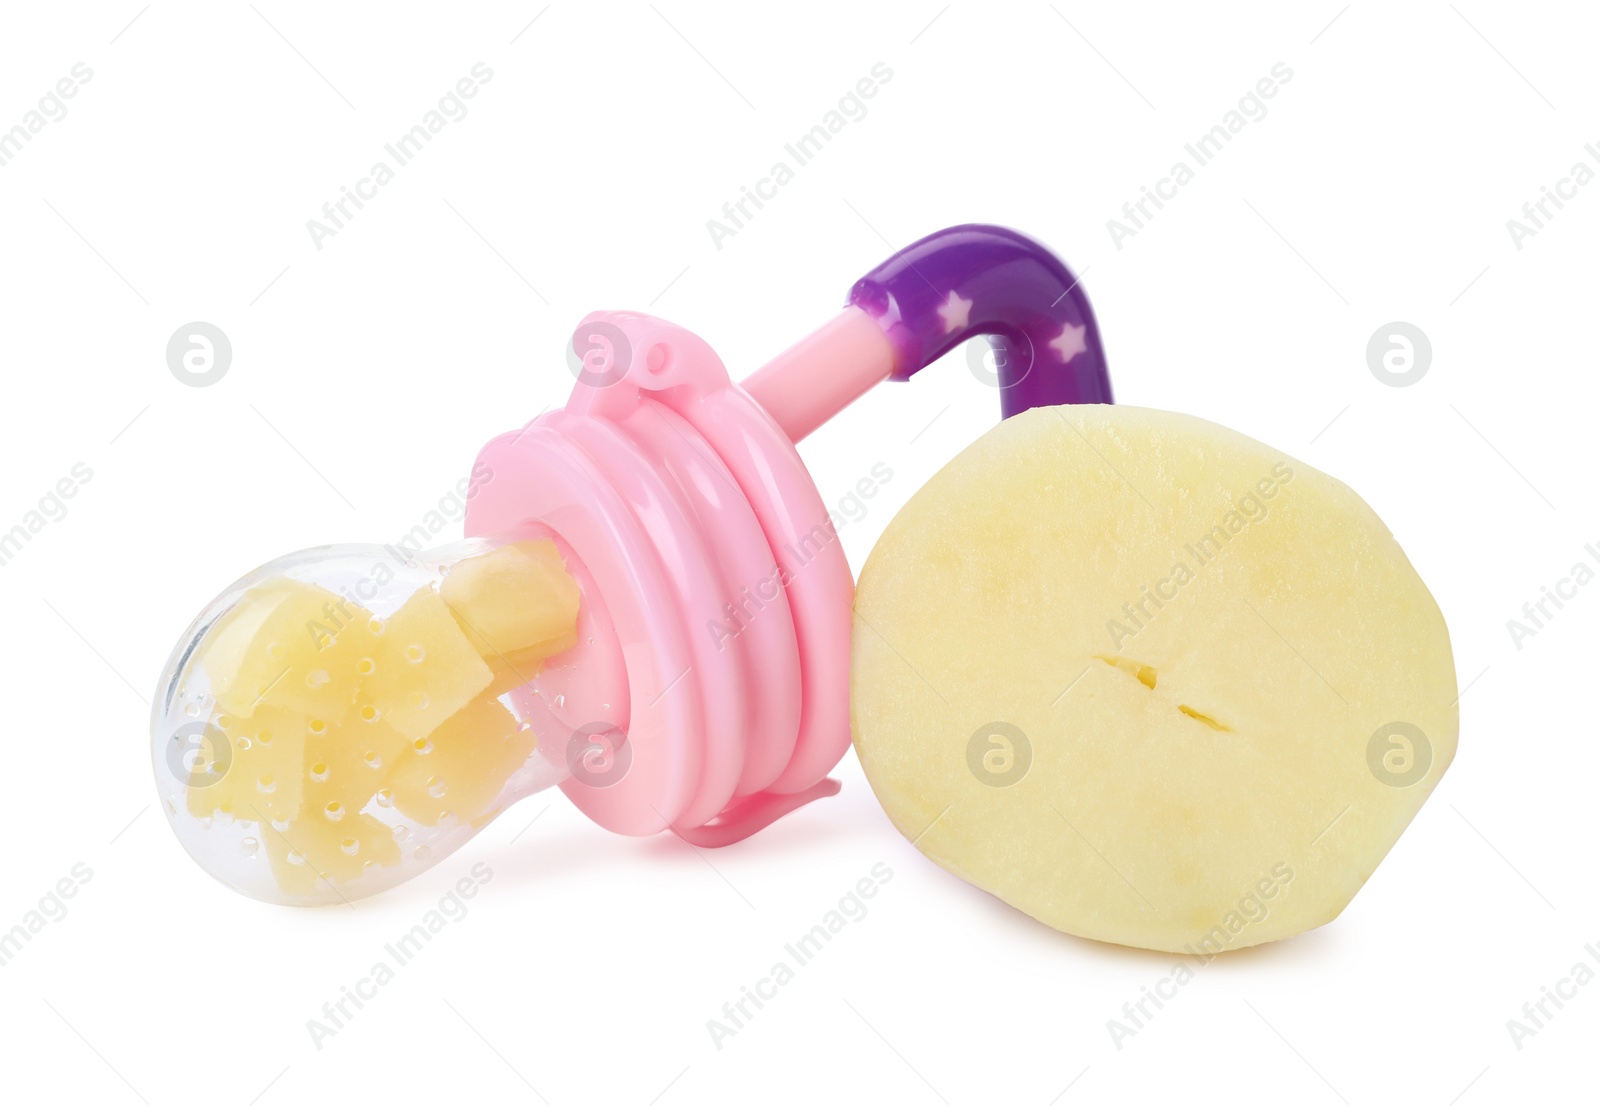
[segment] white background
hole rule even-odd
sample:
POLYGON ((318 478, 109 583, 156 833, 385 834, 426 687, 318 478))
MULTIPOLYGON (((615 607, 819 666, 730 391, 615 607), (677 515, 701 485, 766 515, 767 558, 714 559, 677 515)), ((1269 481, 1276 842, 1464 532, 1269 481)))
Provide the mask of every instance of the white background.
MULTIPOLYGON (((79 461, 94 477, 0 574, 6 727, 0 931, 18 922, 80 861, 94 877, 0 974, 0 1100, 24 1105, 171 1106, 421 1104, 1114 1106, 1176 1102, 1485 1107, 1592 1099, 1600 985, 1591 985, 1518 1050, 1505 1024, 1598 943, 1593 669, 1600 586, 1590 586, 1519 651, 1505 625, 1600 540, 1593 487, 1596 183, 1517 249, 1505 225, 1600 140, 1593 13, 1575 4, 1032 4, 579 5, 175 4, 9 5, 0 20, 0 129, 16 123, 79 61, 94 77, 0 172, 0 363, 4 368, 0 526, 10 528, 79 461), (152 804, 147 703, 172 642, 216 591, 268 557, 315 543, 395 538, 465 473, 481 443, 566 398, 565 341, 595 307, 646 309, 702 333, 739 377, 832 315, 854 279, 895 248, 943 225, 976 220, 1011 225, 1050 242, 1079 272, 1099 314, 1119 401, 1194 413, 1232 426, 1351 483, 1393 528, 1449 620, 1463 692, 1460 756, 1429 805, 1344 916, 1315 933, 1217 961, 1120 1049, 1105 1025, 1173 960, 1060 936, 930 865, 894 831, 847 754, 843 790, 743 844, 703 855, 668 837, 635 842, 599 831, 555 794, 529 799, 424 878, 355 907, 293 912, 235 896, 193 866, 152 804), (476 862, 494 873, 469 910, 320 1050, 305 1026, 476 862), (480 60, 494 72, 469 109, 319 251, 305 226, 480 60), (880 861, 894 878, 846 930, 737 1036, 715 1048, 705 1025, 880 861), (1294 79, 1145 229, 1116 249, 1105 225, 1280 61, 1294 79), (894 76, 851 125, 719 251, 705 225, 881 61, 894 76), (198 319, 232 338, 233 366, 209 389, 181 385, 164 364, 169 335, 198 319), (1365 364, 1369 336, 1398 319, 1431 336, 1433 366, 1409 389, 1380 384, 1365 364)), ((842 538, 854 568, 923 480, 997 419, 997 399, 955 355, 907 385, 880 388, 802 447, 825 498, 834 502, 881 460, 895 476, 842 538)))

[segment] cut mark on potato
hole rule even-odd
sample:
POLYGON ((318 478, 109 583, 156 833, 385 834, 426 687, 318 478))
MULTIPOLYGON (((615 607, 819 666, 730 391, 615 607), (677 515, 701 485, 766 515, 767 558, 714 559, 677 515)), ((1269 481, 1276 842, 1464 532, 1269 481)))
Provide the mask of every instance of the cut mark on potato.
POLYGON ((1154 667, 1119 657, 1097 654, 1094 658, 1131 675, 1149 689, 1154 690, 1157 683, 1157 673, 1154 667))
MULTIPOLYGON (((1156 689, 1158 675, 1156 669, 1152 666, 1116 656, 1102 655, 1095 655, 1094 658, 1130 675, 1150 690, 1156 689)), ((1179 704, 1177 708, 1179 712, 1218 732, 1232 732, 1233 730, 1210 716, 1198 711, 1187 705, 1179 704)))
POLYGON ((1177 708, 1182 713, 1200 722, 1213 730, 1221 732, 1232 732, 1232 729, 1209 716, 1196 710, 1189 706, 1180 704, 1177 708))

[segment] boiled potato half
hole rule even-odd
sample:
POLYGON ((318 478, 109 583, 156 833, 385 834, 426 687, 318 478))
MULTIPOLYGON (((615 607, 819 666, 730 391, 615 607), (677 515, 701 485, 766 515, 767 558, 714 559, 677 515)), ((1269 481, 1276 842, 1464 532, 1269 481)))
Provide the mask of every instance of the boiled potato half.
POLYGON ((853 736, 865 772, 894 825, 934 862, 1058 930, 1116 944, 1203 956, 1291 936, 1327 923, 1341 912, 1400 836, 1451 762, 1457 743, 1456 679, 1448 634, 1438 607, 1386 526, 1350 488, 1275 449, 1196 417, 1124 406, 1067 406, 1030 410, 995 427, 938 473, 893 519, 862 569, 855 604, 852 683, 853 736))

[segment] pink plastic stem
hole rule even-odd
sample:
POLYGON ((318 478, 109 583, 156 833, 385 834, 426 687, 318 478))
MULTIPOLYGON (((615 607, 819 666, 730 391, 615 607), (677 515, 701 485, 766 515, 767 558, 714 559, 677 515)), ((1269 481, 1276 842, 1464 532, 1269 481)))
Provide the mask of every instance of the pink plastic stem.
POLYGON ((888 376, 894 369, 894 351, 879 323, 861 309, 852 305, 811 335, 799 341, 741 382, 742 386, 779 425, 792 442, 796 444, 888 376))

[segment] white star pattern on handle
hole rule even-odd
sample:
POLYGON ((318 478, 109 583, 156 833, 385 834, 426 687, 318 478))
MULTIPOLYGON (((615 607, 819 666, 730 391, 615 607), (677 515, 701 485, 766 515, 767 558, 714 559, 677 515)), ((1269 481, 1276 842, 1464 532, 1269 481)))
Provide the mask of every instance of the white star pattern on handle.
POLYGON ((1068 324, 1064 326, 1060 335, 1049 343, 1050 347, 1057 352, 1063 363, 1068 363, 1077 355, 1086 351, 1085 335, 1087 326, 1081 325, 1076 326, 1068 324))
POLYGON ((949 294, 947 301, 937 309, 943 322, 945 335, 966 327, 969 323, 969 313, 973 303, 970 299, 961 298, 953 289, 949 294))

